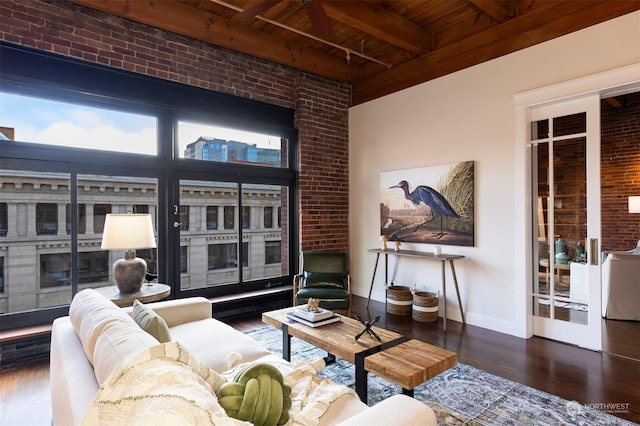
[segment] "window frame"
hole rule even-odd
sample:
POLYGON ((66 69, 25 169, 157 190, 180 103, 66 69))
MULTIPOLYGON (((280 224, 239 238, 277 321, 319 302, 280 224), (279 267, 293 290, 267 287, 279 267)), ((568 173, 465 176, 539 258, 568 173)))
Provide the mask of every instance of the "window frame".
MULTIPOLYGON (((294 109, 287 108, 91 63, 0 41, 0 91, 153 116, 157 118, 158 155, 145 155, 36 144, 23 144, 0 140, 0 158, 4 169, 71 173, 72 179, 79 174, 99 174, 149 177, 158 179, 158 257, 159 281, 168 282, 173 288, 171 298, 196 295, 211 296, 206 290, 185 292, 179 292, 180 263, 166 259, 180 259, 180 242, 175 240, 173 207, 177 198, 172 187, 180 175, 212 179, 254 183, 269 182, 287 186, 289 190, 288 233, 288 274, 279 280, 269 279, 269 285, 288 285, 297 266, 297 171, 297 131, 294 126, 294 109), (287 141, 287 168, 272 168, 258 165, 228 164, 180 159, 174 141, 177 124, 180 120, 199 121, 260 133, 278 135, 287 141)), ((68 312, 68 306, 16 313, 2 314, 2 330, 46 323, 68 312)), ((78 256, 78 232, 75 228, 72 233, 72 258, 78 256)), ((248 291, 257 288, 253 285, 234 289, 248 291)), ((256 286, 266 286, 266 283, 255 282, 256 286)), ((71 206, 78 206, 72 196, 71 206)), ((78 218, 72 207, 72 217, 78 218)), ((77 282, 72 286, 77 292, 77 282)))

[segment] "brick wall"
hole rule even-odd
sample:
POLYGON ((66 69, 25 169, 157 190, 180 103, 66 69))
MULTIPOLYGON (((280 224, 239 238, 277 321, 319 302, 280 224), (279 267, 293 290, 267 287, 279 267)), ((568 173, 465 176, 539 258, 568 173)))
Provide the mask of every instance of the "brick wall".
POLYGON ((62 0, 1 0, 0 8, 0 39, 9 42, 134 72, 295 109, 295 124, 299 132, 300 202, 300 249, 348 251, 348 129, 347 108, 350 102, 351 86, 219 47, 109 15, 62 0))
POLYGON ((300 212, 301 234, 305 236, 301 242, 301 250, 324 250, 339 251, 343 250, 343 244, 348 242, 348 205, 348 181, 349 177, 348 162, 348 150, 343 148, 348 145, 348 122, 346 113, 348 105, 349 89, 344 86, 341 96, 329 98, 325 97, 327 81, 309 74, 301 74, 296 81, 296 126, 299 130, 300 146, 300 180, 299 193, 301 208, 300 212), (326 167, 331 163, 331 168, 326 167))
POLYGON ((640 196, 640 92, 619 97, 622 105, 618 107, 613 106, 604 100, 601 104, 602 132, 601 148, 602 216, 602 249, 606 251, 628 250, 634 247, 640 238, 640 214, 629 214, 628 209, 628 196, 640 196))

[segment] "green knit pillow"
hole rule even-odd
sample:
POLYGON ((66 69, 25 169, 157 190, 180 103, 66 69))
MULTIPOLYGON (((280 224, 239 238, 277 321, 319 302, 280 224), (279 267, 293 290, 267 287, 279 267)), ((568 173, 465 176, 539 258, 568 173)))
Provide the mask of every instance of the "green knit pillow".
POLYGON ((133 304, 132 317, 137 324, 145 331, 157 339, 161 343, 166 343, 171 341, 169 329, 164 319, 155 313, 154 311, 137 300, 135 300, 133 304))

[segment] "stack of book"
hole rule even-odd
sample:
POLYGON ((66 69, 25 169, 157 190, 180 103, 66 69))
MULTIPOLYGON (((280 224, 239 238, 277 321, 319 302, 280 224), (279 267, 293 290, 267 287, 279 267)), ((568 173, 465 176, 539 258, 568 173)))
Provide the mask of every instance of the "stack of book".
POLYGON ((315 311, 311 311, 305 306, 299 306, 287 314, 288 318, 311 327, 316 327, 340 321, 340 316, 329 310, 323 308, 319 308, 315 311))

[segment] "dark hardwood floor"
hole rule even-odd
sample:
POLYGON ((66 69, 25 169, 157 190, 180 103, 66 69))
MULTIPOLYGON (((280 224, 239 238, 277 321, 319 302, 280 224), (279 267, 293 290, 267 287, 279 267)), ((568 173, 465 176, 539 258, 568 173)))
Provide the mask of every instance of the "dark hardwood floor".
MULTIPOLYGON (((640 360, 637 356, 640 339, 638 324, 631 322, 609 321, 609 337, 604 346, 617 349, 621 344, 629 347, 622 348, 637 357, 615 355, 604 352, 597 352, 550 340, 537 337, 522 339, 489 330, 452 321, 447 321, 447 331, 443 333, 442 318, 433 323, 421 323, 412 321, 410 316, 402 317, 385 314, 385 304, 371 301, 368 314, 371 318, 380 315, 380 326, 417 339, 457 352, 459 361, 491 373, 561 397, 594 407, 636 423, 640 423, 640 360), (625 412, 613 412, 604 404, 618 404, 625 412), (616 332, 625 334, 626 339, 616 338, 616 332)), ((367 316, 366 299, 355 297, 352 312, 367 316)))
MULTIPOLYGON (((384 303, 372 301, 367 313, 365 298, 354 297, 352 312, 364 317, 380 315, 380 326, 423 341, 457 352, 460 361, 491 373, 562 397, 595 407, 636 423, 640 423, 640 360, 632 354, 638 354, 639 340, 636 330, 633 339, 618 339, 616 333, 628 333, 625 322, 610 322, 607 326, 611 342, 604 345, 625 345, 632 356, 613 355, 605 352, 596 352, 541 338, 522 339, 472 326, 466 326, 454 321, 448 321, 446 333, 442 329, 442 318, 433 323, 421 323, 412 321, 411 317, 400 317, 386 314, 384 303)), ((0 425, 51 425, 51 418, 49 395, 48 363, 37 363, 0 372, 0 425)), ((263 326, 259 316, 226 320, 226 322, 241 330, 263 326)))

